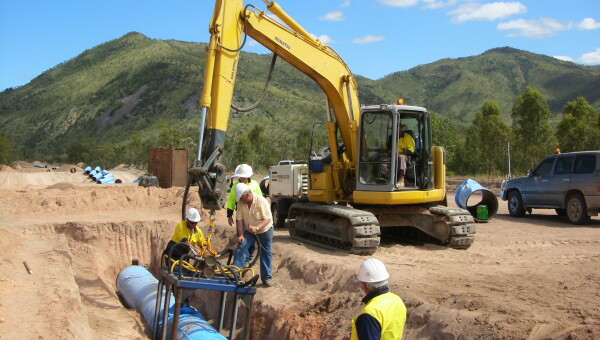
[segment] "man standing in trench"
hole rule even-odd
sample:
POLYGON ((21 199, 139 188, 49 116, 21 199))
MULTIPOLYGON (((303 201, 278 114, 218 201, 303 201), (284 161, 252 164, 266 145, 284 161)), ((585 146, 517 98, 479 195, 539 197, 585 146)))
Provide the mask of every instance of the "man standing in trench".
POLYGON ((235 188, 236 201, 238 201, 236 213, 236 225, 238 246, 235 253, 234 261, 234 265, 241 269, 248 255, 248 248, 255 243, 257 237, 260 244, 260 273, 261 279, 265 286, 270 287, 273 285, 271 272, 273 255, 272 254, 272 243, 274 232, 273 227, 272 216, 269 203, 263 196, 254 194, 248 185, 240 182, 235 188))
POLYGON ((402 338, 407 315, 407 310, 401 298, 397 295, 389 291, 388 282, 389 274, 383 262, 377 259, 369 258, 362 263, 359 269, 358 279, 360 282, 362 291, 367 295, 362 300, 365 306, 359 315, 352 320, 352 332, 350 337, 344 339, 357 340, 373 340, 377 339, 388 340, 396 340, 402 338))

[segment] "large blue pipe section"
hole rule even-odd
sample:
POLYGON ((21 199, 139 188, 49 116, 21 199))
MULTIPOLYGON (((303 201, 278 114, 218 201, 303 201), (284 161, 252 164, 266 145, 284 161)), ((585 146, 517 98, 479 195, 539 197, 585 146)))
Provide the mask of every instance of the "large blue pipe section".
MULTIPOLYGON (((120 294, 130 308, 134 308, 140 312, 151 330, 154 329, 154 319, 158 284, 158 280, 145 268, 141 266, 130 266, 121 271, 117 278, 117 288, 120 294)), ((214 329, 203 317, 197 310, 191 307, 182 307, 179 322, 177 333, 177 338, 183 340, 224 340, 226 338, 214 329)), ((171 293, 167 331, 167 339, 171 338, 170 329, 171 331, 174 312, 174 298, 171 293)), ((160 318, 159 325, 160 327, 163 319, 160 318)), ((164 295, 161 300, 164 301, 164 295)))

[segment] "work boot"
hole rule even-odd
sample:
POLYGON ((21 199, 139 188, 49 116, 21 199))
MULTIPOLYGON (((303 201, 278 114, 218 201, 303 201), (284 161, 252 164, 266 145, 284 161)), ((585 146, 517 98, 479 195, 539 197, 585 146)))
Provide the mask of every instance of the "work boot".
POLYGON ((401 176, 396 184, 396 187, 399 188, 405 187, 404 176, 401 176))

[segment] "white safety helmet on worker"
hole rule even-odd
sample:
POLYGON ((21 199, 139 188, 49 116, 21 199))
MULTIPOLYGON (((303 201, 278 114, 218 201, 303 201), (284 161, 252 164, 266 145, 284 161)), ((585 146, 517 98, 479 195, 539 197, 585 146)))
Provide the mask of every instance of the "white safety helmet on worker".
POLYGON ((253 171, 251 166, 247 164, 241 164, 236 167, 233 177, 238 177, 249 178, 253 175, 253 171))
POLYGON ((234 192, 235 190, 235 195, 236 201, 239 201, 242 196, 246 193, 250 191, 250 187, 247 184, 243 183, 238 183, 235 187, 234 192))
POLYGON ((197 223, 198 222, 202 219, 201 218, 200 214, 197 209, 193 208, 189 208, 186 214, 186 218, 191 222, 197 223))
POLYGON ((390 276, 386 268, 385 264, 381 261, 373 258, 369 258, 362 263, 359 269, 358 278, 359 281, 367 283, 372 283, 381 282, 387 280, 390 276))

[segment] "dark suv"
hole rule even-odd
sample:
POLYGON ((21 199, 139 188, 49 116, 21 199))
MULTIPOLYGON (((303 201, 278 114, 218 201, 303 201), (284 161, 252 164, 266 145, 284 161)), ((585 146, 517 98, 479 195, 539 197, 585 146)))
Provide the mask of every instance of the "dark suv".
POLYGON ((597 216, 600 206, 600 151, 586 151, 551 155, 543 159, 533 171, 529 170, 527 176, 512 179, 502 182, 501 195, 502 200, 508 200, 508 209, 511 216, 520 217, 533 208, 555 209, 558 215, 567 215, 570 221, 575 224, 585 224, 590 220, 590 216, 597 216))

